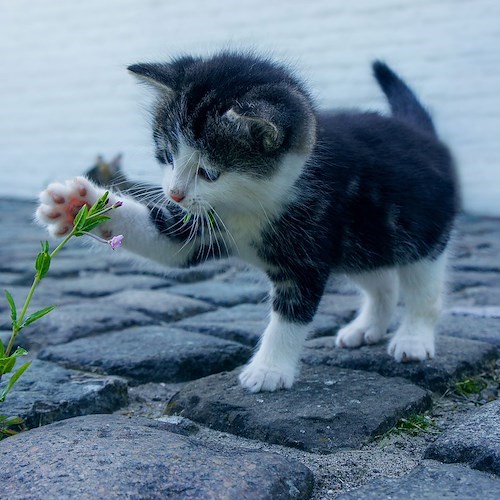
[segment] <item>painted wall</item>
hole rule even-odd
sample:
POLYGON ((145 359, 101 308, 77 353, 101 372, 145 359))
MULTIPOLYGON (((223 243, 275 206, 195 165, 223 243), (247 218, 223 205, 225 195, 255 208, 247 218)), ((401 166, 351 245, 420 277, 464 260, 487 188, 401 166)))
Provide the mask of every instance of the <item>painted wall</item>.
POLYGON ((350 2, 339 0, 197 0, 90 0, 59 2, 52 0, 0 0, 0 195, 32 197, 50 180, 68 178, 85 171, 99 152, 108 157, 123 151, 126 172, 153 181, 161 174, 153 159, 147 111, 152 97, 128 75, 125 69, 130 62, 163 60, 180 53, 206 54, 223 47, 255 48, 289 61, 309 82, 320 105, 327 107, 358 107, 385 110, 386 105, 371 76, 369 64, 375 58, 385 59, 412 84, 433 114, 441 136, 450 144, 460 165, 466 208, 471 212, 500 215, 500 2, 496 0, 358 0, 350 2))

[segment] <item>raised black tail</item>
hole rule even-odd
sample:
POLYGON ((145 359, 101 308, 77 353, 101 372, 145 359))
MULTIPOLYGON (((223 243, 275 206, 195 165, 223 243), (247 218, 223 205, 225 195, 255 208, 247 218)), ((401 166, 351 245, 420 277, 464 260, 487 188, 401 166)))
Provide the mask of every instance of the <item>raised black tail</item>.
POLYGON ((431 134, 437 136, 435 128, 430 115, 418 100, 414 93, 386 64, 380 61, 374 61, 373 66, 374 76, 387 97, 393 116, 397 117, 421 130, 431 134))

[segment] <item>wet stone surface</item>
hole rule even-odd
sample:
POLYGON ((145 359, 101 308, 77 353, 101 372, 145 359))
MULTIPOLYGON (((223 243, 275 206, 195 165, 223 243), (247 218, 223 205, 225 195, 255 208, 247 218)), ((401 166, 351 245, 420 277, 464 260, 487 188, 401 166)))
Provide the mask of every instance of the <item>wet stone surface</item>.
POLYGON ((91 337, 134 326, 140 326, 152 324, 158 324, 159 320, 132 309, 109 304, 100 306, 94 301, 90 301, 60 306, 36 323, 36 332, 31 335, 24 334, 23 344, 26 348, 39 349, 48 345, 63 344, 80 338, 91 337))
POLYGON ((44 498, 237 498, 245 499, 264 498, 301 499, 309 498, 313 488, 313 476, 307 468, 298 462, 287 460, 275 454, 223 448, 209 448, 188 437, 170 432, 171 426, 143 418, 99 415, 71 419, 15 436, 3 442, 0 458, 0 480, 3 484, 2 491, 6 498, 38 497, 42 491, 44 498))
POLYGON ((126 381, 118 377, 100 376, 73 370, 69 370, 55 364, 35 359, 32 364, 19 380, 15 387, 1 407, 2 414, 10 416, 19 416, 23 418, 27 427, 32 428, 80 415, 111 413, 125 406, 128 401, 127 386, 126 381))
MULTIPOLYGON (((380 498, 402 492, 406 498, 432 498, 435 491, 443 498, 457 491, 466 499, 471 486, 481 498, 498 498, 498 403, 492 402, 499 395, 500 363, 495 361, 500 343, 500 220, 463 217, 459 221, 449 280, 448 309, 439 322, 436 360, 400 365, 387 356, 385 343, 350 351, 333 348, 335 332, 353 318, 361 297, 344 278, 329 281, 303 355, 304 363, 298 382, 290 391, 250 394, 239 387, 236 375, 248 358, 267 324, 269 284, 263 274, 237 261, 210 262, 197 268, 164 270, 157 265, 132 259, 124 251, 90 248, 81 237, 61 252, 33 300, 33 309, 57 304, 57 310, 22 332, 16 343, 28 349, 34 362, 2 404, 1 414, 25 417, 27 431, 0 441, 0 479, 7 489, 3 495, 10 498, 92 496, 149 498, 168 495, 189 498, 310 498, 318 500, 344 493, 350 498, 380 498), (400 423, 413 421, 431 421, 431 431, 405 435, 395 431, 400 423), (477 379, 488 387, 476 394, 457 394, 456 387, 464 378, 477 379)), ((33 279, 33 262, 45 232, 31 223, 34 205, 25 202, 0 200, 0 288, 9 288, 19 305, 24 300, 33 279)), ((0 339, 8 341, 10 321, 5 298, 0 298, 0 339)))
POLYGON ((427 458, 433 458, 447 463, 460 462, 465 463, 476 469, 494 473, 500 476, 500 400, 488 403, 476 411, 461 423, 443 434, 428 448, 425 454, 427 458))
POLYGON ((313 368, 304 367, 297 382, 291 390, 268 393, 251 394, 241 388, 237 380, 237 372, 214 375, 186 385, 169 401, 167 413, 180 415, 216 429, 245 437, 297 448, 311 452, 328 453, 345 448, 356 448, 392 427, 400 418, 427 410, 431 405, 430 395, 425 391, 401 379, 388 379, 373 373, 318 366, 313 368))
POLYGON ((364 346, 358 349, 339 349, 335 347, 335 337, 324 337, 308 341, 302 358, 305 363, 313 366, 326 365, 352 369, 373 371, 388 377, 403 377, 418 385, 434 391, 443 393, 456 381, 479 370, 487 370, 497 356, 497 350, 495 346, 487 343, 439 335, 436 340, 436 358, 418 363, 399 363, 387 354, 387 347, 386 342, 370 346, 364 346))
POLYGON ((226 370, 230 370, 245 363, 249 358, 251 353, 249 348, 238 343, 164 326, 132 328, 99 336, 91 340, 84 339, 44 349, 39 354, 40 359, 56 362, 68 367, 84 370, 127 377, 132 383, 159 382, 177 382, 195 379, 226 370))
POLYGON ((426 459, 423 464, 417 467, 408 475, 397 478, 383 478, 375 480, 362 487, 336 497, 343 500, 357 500, 401 498, 416 500, 452 499, 471 500, 481 499, 490 500, 496 500, 500 494, 500 480, 487 474, 456 465, 446 465, 426 459))

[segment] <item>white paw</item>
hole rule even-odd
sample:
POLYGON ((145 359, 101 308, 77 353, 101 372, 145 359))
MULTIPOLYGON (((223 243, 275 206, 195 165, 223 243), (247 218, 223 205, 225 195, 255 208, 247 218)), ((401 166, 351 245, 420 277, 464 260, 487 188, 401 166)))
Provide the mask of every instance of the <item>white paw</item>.
POLYGON ((394 357, 396 361, 401 362, 416 361, 420 361, 434 358, 435 352, 434 337, 432 331, 427 331, 417 332, 419 331, 408 332, 403 330, 396 333, 390 342, 388 348, 388 353, 394 357))
POLYGON ((365 322, 355 320, 338 331, 336 338, 336 346, 340 348, 355 348, 365 344, 373 344, 379 342, 387 330, 377 325, 373 325, 365 324, 365 322))
POLYGON ((254 393, 262 391, 267 391, 272 392, 281 389, 287 389, 291 388, 295 379, 296 371, 295 366, 288 366, 280 367, 273 365, 267 364, 261 361, 254 359, 245 367, 239 376, 240 384, 246 389, 254 393))
POLYGON ((40 203, 36 212, 36 218, 42 225, 46 226, 49 232, 53 236, 65 236, 72 230, 73 226, 74 218, 82 206, 87 204, 89 207, 94 204, 102 193, 100 188, 98 188, 86 179, 81 176, 63 183, 52 183, 39 195, 40 203))

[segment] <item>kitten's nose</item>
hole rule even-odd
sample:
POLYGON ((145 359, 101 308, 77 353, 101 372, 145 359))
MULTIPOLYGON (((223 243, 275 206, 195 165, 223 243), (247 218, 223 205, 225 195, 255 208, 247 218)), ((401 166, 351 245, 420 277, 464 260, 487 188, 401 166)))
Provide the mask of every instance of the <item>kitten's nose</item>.
POLYGON ((185 194, 181 192, 174 190, 170 190, 170 196, 175 202, 179 202, 183 200, 185 198, 185 194))

